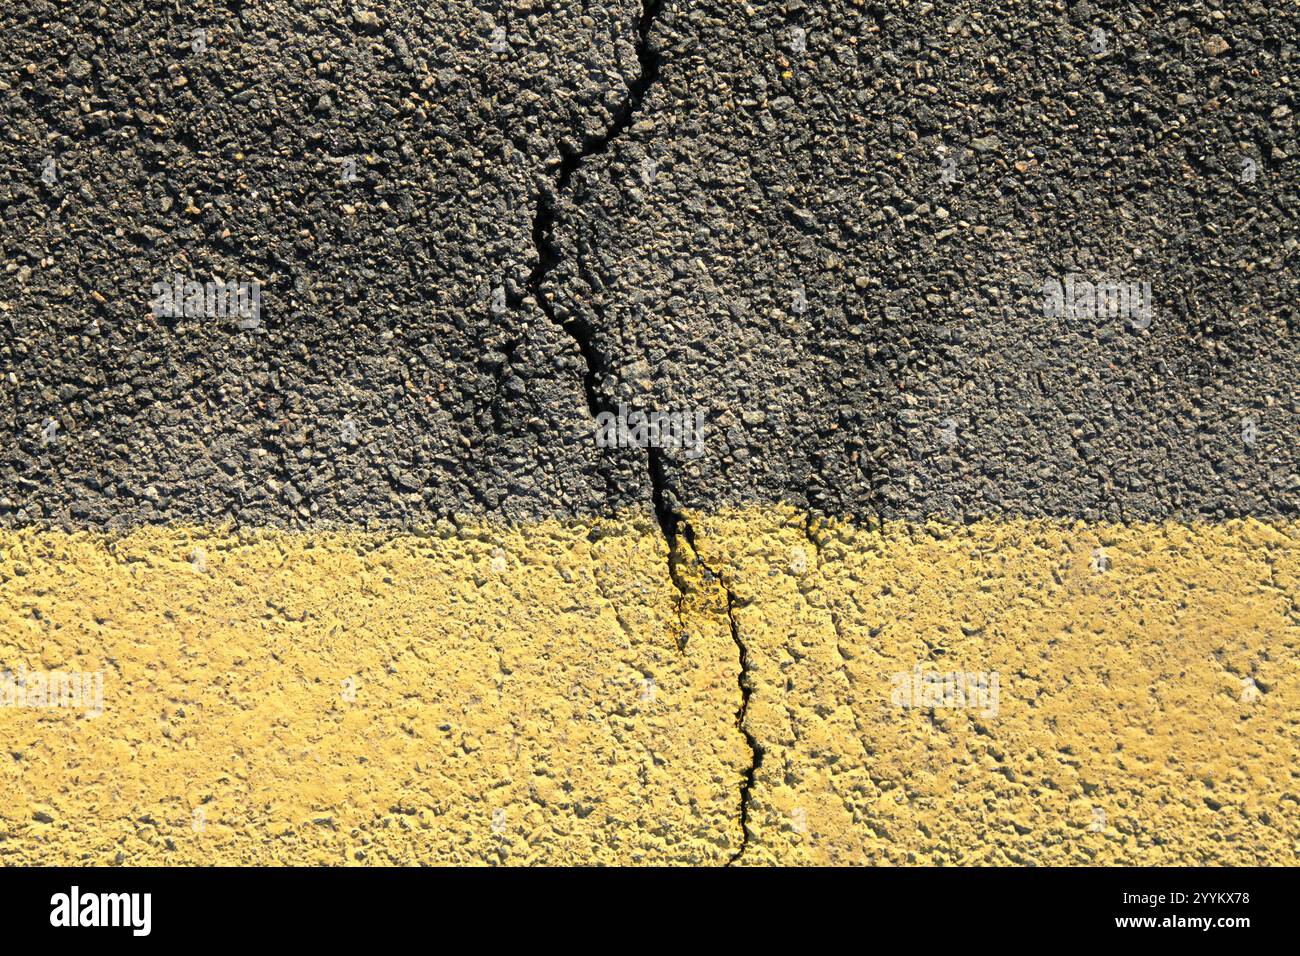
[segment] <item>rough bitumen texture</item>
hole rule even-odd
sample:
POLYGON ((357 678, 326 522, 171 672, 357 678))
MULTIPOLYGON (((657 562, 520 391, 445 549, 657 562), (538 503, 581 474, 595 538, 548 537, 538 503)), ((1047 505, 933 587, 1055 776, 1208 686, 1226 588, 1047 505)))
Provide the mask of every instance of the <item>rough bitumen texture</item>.
POLYGON ((1300 862, 1298 815, 1300 554, 1295 523, 1236 522, 1199 526, 1034 521, 853 527, 782 509, 691 516, 703 565, 681 564, 682 597, 664 572, 666 544, 651 520, 436 527, 428 536, 175 528, 110 535, 29 530, 0 532, 0 672, 103 671, 102 712, 11 704, 0 686, 0 861, 12 864, 816 863, 925 864, 1291 864, 1300 862), (998 674, 997 695, 960 707, 897 706, 894 675, 921 672, 998 674))
POLYGON ((548 189, 563 145, 605 129, 636 71, 636 8, 612 2, 594 10, 520 3, 497 15, 487 5, 386 3, 376 23, 349 3, 188 6, 183 16, 133 3, 56 5, 8 5, 0 16, 0 95, 6 119, 0 145, 0 225, 5 263, 0 283, 0 519, 15 526, 38 521, 94 526, 176 520, 306 523, 415 520, 460 512, 490 512, 515 517, 597 511, 648 502, 645 463, 632 453, 597 454, 583 407, 584 363, 572 339, 521 294, 537 258, 531 232, 540 190, 548 189), (217 319, 153 319, 151 285, 177 274, 196 279, 260 280, 263 328, 251 332, 217 319), (491 51, 497 22, 508 27, 509 52, 491 51), (357 183, 340 183, 342 157, 356 158, 357 183), (52 447, 41 443, 41 428, 50 417, 61 423, 52 447), (192 51, 192 30, 208 29, 206 51, 192 51), (58 163, 53 186, 41 181, 47 155, 58 163), (492 290, 501 287, 508 307, 494 315, 492 290), (356 442, 342 438, 346 420, 357 425, 356 442))
POLYGON ((0 527, 0 669, 107 668, 120 694, 100 719, 0 711, 12 750, 0 853, 24 862, 1293 862, 1298 504, 1296 72, 1300 9, 1266 4, 773 3, 367 4, 311 4, 11 4, 0 11, 0 527), (886 708, 889 673, 948 662, 965 672, 998 671, 1007 696, 993 724, 968 708, 886 708), (261 325, 152 315, 152 285, 174 276, 262 283, 261 325), (670 449, 596 448, 595 417, 619 408, 706 413, 702 458, 670 449), (1069 276, 1151 284, 1152 320, 1044 315, 1042 283, 1069 276), (644 712, 613 691, 636 672, 670 689, 644 712), (364 672, 375 693, 338 704, 337 682, 364 672), (210 804, 220 823, 191 832, 192 811, 210 804))
POLYGON ((505 13, 418 5, 225 8, 147 15, 137 5, 13 6, 4 15, 3 241, 0 520, 98 526, 182 519, 311 524, 372 520, 409 524, 463 512, 525 517, 710 507, 739 500, 790 501, 836 516, 1043 515, 1122 519, 1295 513, 1300 491, 1296 454, 1295 221, 1294 39, 1300 12, 1257 4, 992 7, 980 3, 712 5, 648 2, 559 9, 521 3, 505 13), (250 333, 216 321, 151 319, 149 285, 174 273, 264 282, 264 328, 250 333), (641 409, 707 408, 705 456, 594 447, 592 414, 623 402, 641 409), (1039 286, 1068 274, 1150 282, 1156 306, 1149 329, 1119 319, 1044 318, 1039 286), (357 157, 359 183, 339 184, 337 157, 357 157), (491 51, 496 22, 508 24, 508 51, 491 51), (40 181, 45 156, 57 159, 57 183, 40 181), (209 30, 205 52, 189 48, 195 27, 209 30), (61 423, 53 446, 40 441, 50 417, 61 423))
POLYGON ((1296 513, 1300 490, 1297 456, 1296 236, 1300 171, 1295 143, 1296 7, 1277 4, 791 4, 667 4, 653 35, 662 49, 660 73, 627 137, 579 171, 556 232, 565 239, 558 309, 580 312, 597 328, 603 402, 711 409, 707 454, 695 464, 668 456, 667 482, 682 507, 703 508, 750 498, 807 503, 828 515, 1048 515, 1111 519, 1296 513), (1121 320, 1046 319, 1038 290, 1045 279, 1069 274, 1150 281, 1157 308, 1146 331, 1121 320), (1096 26, 1108 35, 1105 55, 1089 48, 1096 26), (1246 157, 1258 165, 1255 183, 1239 182, 1246 157), (1246 417, 1257 420, 1253 446, 1240 440, 1246 417), (944 158, 955 157, 956 182, 942 182, 944 158))

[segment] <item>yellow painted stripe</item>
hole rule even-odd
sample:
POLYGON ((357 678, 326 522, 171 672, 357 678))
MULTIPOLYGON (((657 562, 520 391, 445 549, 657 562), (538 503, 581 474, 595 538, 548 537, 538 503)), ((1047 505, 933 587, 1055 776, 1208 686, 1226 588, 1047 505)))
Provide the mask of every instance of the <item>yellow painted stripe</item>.
POLYGON ((0 666, 36 685, 49 673, 103 673, 103 709, 36 706, 1 689, 0 863, 725 863, 741 849, 741 792, 748 791, 746 863, 1296 863, 1300 832, 1300 556, 1295 525, 1243 521, 1197 527, 1020 521, 954 526, 815 524, 786 508, 691 516, 701 563, 680 562, 684 601, 667 573, 667 549, 654 523, 637 519, 435 529, 426 535, 153 528, 126 534, 0 531, 0 666), (921 670, 972 675, 970 699, 899 701, 899 677, 921 670), (746 649, 748 699, 741 733, 738 640, 746 649), (749 736, 763 751, 751 787, 749 736))
POLYGON ((1300 546, 1296 527, 1248 520, 1201 527, 1021 521, 960 526, 890 524, 869 532, 843 524, 815 526, 807 535, 803 516, 789 513, 757 524, 746 515, 696 519, 697 540, 706 563, 723 570, 737 595, 736 619, 750 649, 754 685, 747 725, 767 749, 752 792, 748 862, 911 864, 1297 864, 1300 847, 1300 546), (896 697, 894 679, 918 666, 939 674, 998 674, 997 713, 977 694, 963 706, 916 707, 896 697))
POLYGON ((678 650, 677 592, 666 575, 666 547, 652 523, 600 522, 454 531, 419 537, 152 529, 115 539, 92 534, 0 533, 0 670, 105 671, 103 715, 89 718, 79 711, 0 707, 0 861, 11 863, 413 864, 417 863, 722 862, 739 848, 738 779, 749 754, 733 723, 739 664, 728 631, 716 620, 695 628, 685 654, 678 650))

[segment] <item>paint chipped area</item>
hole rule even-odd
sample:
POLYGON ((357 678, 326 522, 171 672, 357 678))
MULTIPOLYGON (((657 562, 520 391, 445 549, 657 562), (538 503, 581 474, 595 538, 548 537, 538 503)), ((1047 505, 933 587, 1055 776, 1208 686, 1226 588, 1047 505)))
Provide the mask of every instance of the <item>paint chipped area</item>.
POLYGON ((1300 847, 1300 561, 1296 525, 1244 520, 1209 526, 1088 524, 1080 521, 1010 521, 963 526, 886 524, 883 530, 812 522, 798 512, 778 510, 741 516, 692 516, 703 558, 731 581, 737 622, 749 650, 754 687, 745 722, 766 749, 752 791, 746 863, 995 864, 1297 864, 1300 847), (918 666, 926 673, 995 676, 997 699, 951 693, 937 708, 901 692, 918 666))
POLYGON ((105 672, 102 715, 64 708, 0 707, 0 860, 7 864, 107 864, 724 863, 741 845, 736 800, 748 754, 734 726, 738 667, 725 617, 686 614, 687 648, 678 650, 678 592, 666 576, 667 549, 653 523, 632 520, 541 524, 519 529, 446 527, 425 537, 147 528, 122 537, 44 532, 0 532, 0 671, 105 672))
POLYGON ((650 516, 514 526, 442 524, 422 534, 147 528, 124 534, 0 531, 0 671, 103 673, 103 710, 0 705, 0 864, 704 864, 1296 864, 1300 842, 1300 556, 1295 523, 1109 525, 1032 520, 867 527, 813 520, 793 509, 750 509, 690 518, 671 573, 664 533, 650 516), (935 699, 912 689, 920 674, 973 678, 935 699))

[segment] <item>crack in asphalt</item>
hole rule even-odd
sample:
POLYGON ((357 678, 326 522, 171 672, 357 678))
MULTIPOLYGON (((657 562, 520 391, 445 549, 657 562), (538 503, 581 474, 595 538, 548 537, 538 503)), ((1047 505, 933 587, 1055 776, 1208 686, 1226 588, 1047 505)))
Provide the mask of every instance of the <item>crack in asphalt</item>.
MULTIPOLYGON (((629 129, 649 90, 659 76, 661 57, 650 41, 650 32, 666 0, 643 0, 637 23, 636 54, 640 68, 638 75, 627 85, 627 95, 607 128, 599 135, 583 137, 580 147, 575 150, 562 141, 558 144, 561 162, 551 188, 539 190, 538 203, 530 231, 537 261, 524 281, 524 293, 507 291, 508 304, 516 311, 523 307, 525 296, 531 296, 552 324, 564 331, 575 343, 586 365, 583 385, 588 412, 593 418, 615 409, 600 399, 596 383, 605 374, 609 363, 597 347, 595 327, 579 313, 560 318, 544 289, 548 277, 564 258, 554 239, 559 199, 569 189, 573 175, 586 159, 606 152, 615 140, 629 129)), ((675 539, 670 522, 666 523, 663 510, 662 470, 657 467, 652 449, 649 466, 657 519, 670 548, 670 575, 679 591, 678 608, 679 625, 681 619, 682 585, 674 570, 672 556, 675 539)), ((679 627, 678 648, 684 650, 684 635, 679 627)), ((589 278, 583 274, 584 281, 596 291, 589 278)), ((610 474, 605 472, 606 486, 610 485, 610 474)))
MULTIPOLYGON (((595 343, 595 331, 590 322, 578 315, 560 319, 542 287, 550 273, 563 259, 554 239, 558 198, 568 189, 574 173, 586 159, 605 153, 614 141, 628 130, 649 89, 658 78, 660 67, 660 54, 650 44, 649 33, 666 0, 644 0, 637 26, 636 53, 640 67, 640 74, 628 84, 628 94, 609 127, 597 136, 585 136, 577 151, 560 142, 561 163, 552 190, 540 192, 531 232, 537 260, 525 281, 525 288, 551 322, 563 329, 575 342, 587 365, 584 387, 588 408, 593 417, 610 408, 602 406, 595 382, 608 366, 595 343)), ((521 302, 512 303, 517 309, 521 302)))
MULTIPOLYGON (((643 0, 637 24, 636 54, 641 70, 629 84, 627 96, 607 129, 600 135, 585 137, 579 150, 560 144, 562 159, 552 190, 540 192, 531 232, 537 260, 525 282, 525 288, 545 315, 574 341, 586 364, 584 391, 588 410, 593 418, 615 409, 601 399, 596 383, 608 369, 608 362, 597 346, 595 329, 590 321, 575 313, 561 319, 544 290, 546 279, 564 258, 554 239, 558 199, 568 190, 575 172, 586 159, 605 153, 615 140, 629 129, 648 92, 660 74, 661 56, 651 43, 650 34, 666 0, 643 0)), ((678 592, 677 613, 679 627, 676 642, 679 652, 684 652, 687 639, 683 619, 683 606, 688 587, 680 571, 681 552, 678 542, 677 527, 682 518, 668 503, 666 478, 661 450, 650 446, 648 450, 648 467, 655 516, 669 549, 669 575, 678 592)), ((523 297, 518 295, 512 306, 519 309, 523 297)))
POLYGON ((682 553, 678 533, 679 527, 689 529, 689 524, 681 513, 667 502, 667 482, 661 449, 649 446, 648 453, 653 505, 657 523, 668 547, 668 568, 669 576, 678 593, 676 604, 678 631, 676 642, 679 653, 684 653, 689 639, 684 618, 685 598, 689 591, 689 585, 681 571, 682 553))
MULTIPOLYGON (((574 174, 586 159, 605 153, 615 140, 629 129, 648 92, 659 76, 662 56, 651 44, 650 33, 667 0, 643 0, 637 27, 636 54, 641 70, 628 86, 628 94, 609 127, 601 135, 585 137, 579 150, 560 143, 561 162, 551 190, 540 192, 531 232, 537 260, 525 281, 525 289, 548 319, 563 330, 575 343, 586 364, 584 391, 588 410, 593 418, 614 409, 601 399, 596 384, 610 365, 596 344, 596 331, 591 322, 576 313, 560 319, 543 288, 547 278, 564 258, 554 240, 558 200, 569 188, 574 174)), ((751 753, 750 766, 745 770, 740 790, 741 845, 728 861, 728 866, 740 860, 748 846, 750 796, 765 750, 746 727, 745 721, 753 688, 750 677, 748 649, 742 640, 734 612, 738 599, 722 577, 704 565, 696 548, 694 530, 683 513, 671 503, 662 449, 647 447, 648 468, 655 518, 668 547, 668 572, 677 593, 678 651, 684 653, 688 639, 684 618, 684 605, 690 587, 682 571, 685 541, 707 580, 716 580, 726 593, 726 610, 731 636, 738 653, 740 702, 735 719, 751 753)), ((522 307, 524 295, 514 295, 510 305, 515 309, 522 307)), ((583 280, 596 291, 590 277, 583 280)))

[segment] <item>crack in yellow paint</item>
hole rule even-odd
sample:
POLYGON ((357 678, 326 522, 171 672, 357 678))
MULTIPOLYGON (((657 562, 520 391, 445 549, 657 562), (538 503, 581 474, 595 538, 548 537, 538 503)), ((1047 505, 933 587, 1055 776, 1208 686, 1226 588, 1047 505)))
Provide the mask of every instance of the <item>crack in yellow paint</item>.
POLYGON ((746 863, 1296 863, 1300 832, 1300 558, 1295 525, 1247 520, 1200 526, 1027 521, 858 527, 776 507, 690 516, 700 563, 683 562, 684 597, 668 578, 666 543, 649 518, 435 528, 423 534, 150 527, 122 534, 0 531, 0 672, 104 672, 104 711, 0 705, 0 864, 725 863, 741 846, 739 798, 752 755, 737 724, 740 666, 728 619, 727 588, 749 666, 745 729, 765 752, 748 793, 746 863), (997 676, 998 700, 899 707, 894 679, 916 669, 997 676))
POLYGON ((747 725, 767 751, 753 790, 748 863, 997 864, 1296 864, 1300 850, 1300 558, 1295 525, 1244 520, 1212 525, 1098 525, 1075 521, 1002 521, 963 526, 890 523, 870 529, 823 521, 806 534, 804 515, 780 509, 767 515, 693 516, 705 562, 725 574, 737 597, 736 618, 755 660, 747 725), (924 672, 998 675, 996 708, 976 695, 960 706, 907 706, 892 683, 920 665, 924 672))

